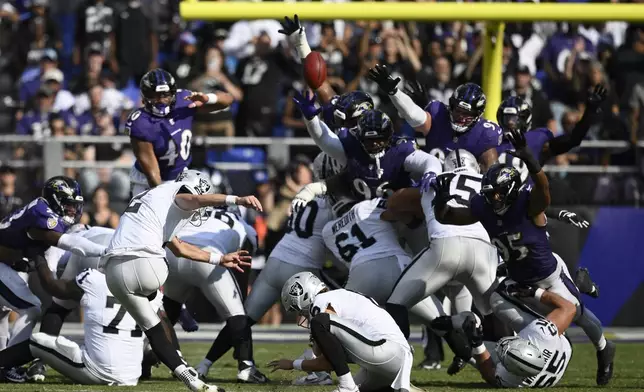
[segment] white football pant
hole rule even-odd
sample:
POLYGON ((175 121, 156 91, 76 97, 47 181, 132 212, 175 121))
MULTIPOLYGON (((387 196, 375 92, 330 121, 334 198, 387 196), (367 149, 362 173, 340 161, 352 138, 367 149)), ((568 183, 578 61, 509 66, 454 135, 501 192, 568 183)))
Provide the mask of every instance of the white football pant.
POLYGON ((14 270, 5 263, 0 263, 0 309, 11 309, 19 314, 18 318, 10 329, 7 347, 27 340, 31 335, 34 325, 40 317, 41 302, 37 296, 31 292, 28 285, 22 277, 14 270))

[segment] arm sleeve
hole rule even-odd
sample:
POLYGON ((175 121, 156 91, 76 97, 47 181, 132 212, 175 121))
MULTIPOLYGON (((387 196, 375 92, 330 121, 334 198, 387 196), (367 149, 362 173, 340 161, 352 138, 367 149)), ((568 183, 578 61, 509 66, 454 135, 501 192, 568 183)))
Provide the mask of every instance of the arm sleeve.
POLYGON ((422 108, 415 104, 411 98, 399 89, 394 95, 390 96, 391 101, 396 108, 400 116, 413 128, 423 125, 427 120, 428 113, 422 108))
POLYGON ((562 135, 550 140, 549 144, 549 148, 552 156, 554 156, 565 153, 578 146, 579 146, 597 117, 597 113, 592 113, 588 110, 586 110, 580 121, 576 124, 571 133, 562 135))
POLYGON ((316 117, 311 120, 306 122, 307 130, 318 146, 327 154, 338 161, 342 165, 346 164, 347 160, 342 142, 337 135, 330 130, 328 126, 316 117))
POLYGON ((406 157, 404 162, 404 166, 405 170, 411 173, 416 174, 422 175, 428 172, 432 172, 437 175, 442 173, 442 166, 440 162, 436 157, 425 152, 420 150, 416 150, 406 157))
POLYGON ((60 248, 81 256, 94 257, 100 257, 105 253, 106 247, 79 236, 74 236, 66 234, 63 234, 60 238, 57 245, 60 248))

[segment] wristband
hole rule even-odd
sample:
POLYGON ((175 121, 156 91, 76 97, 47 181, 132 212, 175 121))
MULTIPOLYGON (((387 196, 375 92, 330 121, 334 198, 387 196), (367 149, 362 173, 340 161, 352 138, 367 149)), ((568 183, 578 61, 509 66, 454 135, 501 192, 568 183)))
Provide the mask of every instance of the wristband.
POLYGON ((484 344, 479 345, 479 346, 472 348, 472 354, 475 355, 479 355, 483 354, 486 350, 486 348, 484 344))
POLYGON ((540 301, 543 294, 545 290, 540 288, 537 288, 534 295, 535 298, 540 301))
POLYGON ((303 370, 302 368, 302 364, 304 360, 302 359, 297 359, 293 361, 293 368, 297 370, 303 370))
POLYGON ((223 255, 216 253, 212 253, 211 251, 209 259, 209 264, 217 265, 220 264, 221 260, 223 257, 223 255))
POLYGON ((524 162, 526 165, 527 170, 528 168, 529 173, 534 174, 538 173, 543 169, 537 160, 532 154, 528 154, 525 158, 521 158, 524 162))
POLYGON ((210 105, 215 104, 217 103, 218 99, 217 95, 213 93, 209 93, 205 95, 208 97, 208 101, 206 104, 210 105))
POLYGON ((237 201, 238 197, 233 195, 227 195, 225 199, 225 204, 228 206, 233 206, 237 205, 237 201))

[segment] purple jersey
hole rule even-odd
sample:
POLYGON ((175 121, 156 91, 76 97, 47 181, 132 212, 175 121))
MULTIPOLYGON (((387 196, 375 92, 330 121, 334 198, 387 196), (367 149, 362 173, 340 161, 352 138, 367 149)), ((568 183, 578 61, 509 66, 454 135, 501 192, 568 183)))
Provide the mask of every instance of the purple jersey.
MULTIPOLYGON (((166 182, 176 179, 177 175, 185 169, 191 162, 192 121, 196 112, 196 108, 189 108, 190 101, 185 100, 192 92, 185 90, 178 90, 176 96, 176 104, 168 115, 164 117, 155 116, 140 108, 134 111, 129 117, 125 126, 125 132, 133 138, 151 143, 160 168, 161 179, 166 182)), ((134 165, 139 171, 143 172, 138 160, 134 165)))
POLYGON ((32 135, 40 137, 51 135, 51 130, 50 123, 51 119, 57 116, 63 120, 66 126, 71 127, 75 127, 75 120, 73 114, 69 111, 63 111, 58 113, 50 112, 41 112, 37 110, 31 110, 26 113, 16 125, 16 133, 20 135, 32 135))
MULTIPOLYGON (((539 161, 541 161, 541 156, 543 151, 544 145, 554 138, 554 136, 550 130, 546 128, 538 128, 525 133, 527 145, 535 158, 539 161)), ((501 145, 496 148, 499 155, 498 162, 505 164, 511 162, 514 167, 520 172, 522 183, 528 182, 528 184, 533 184, 533 180, 529 177, 529 173, 525 164, 521 159, 508 155, 506 151, 515 149, 513 146, 508 140, 504 138, 501 145)))
POLYGON ((430 155, 436 156, 443 161, 446 155, 451 151, 458 149, 465 149, 474 155, 478 161, 483 152, 496 147, 501 143, 502 137, 502 130, 496 123, 481 119, 468 131, 462 134, 455 133, 451 127, 450 118, 447 106, 441 102, 437 101, 432 101, 425 109, 431 116, 432 125, 425 138, 426 144, 424 148, 430 155))
POLYGON ((493 243, 508 266, 509 277, 520 283, 533 283, 546 278, 556 270, 557 262, 553 255, 547 236, 546 227, 539 227, 534 224, 531 218, 527 216, 527 210, 530 192, 528 187, 523 187, 519 192, 518 197, 504 215, 496 215, 491 206, 486 203, 483 195, 475 195, 470 202, 471 212, 482 224, 488 233, 493 243))
POLYGON ((61 233, 65 233, 68 227, 60 217, 50 209, 44 198, 39 198, 34 200, 28 205, 6 217, 0 223, 0 245, 14 249, 22 249, 20 250, 39 248, 46 250, 50 246, 38 241, 31 239, 27 233, 31 229, 35 229, 52 230, 61 233))
POLYGON ((351 189, 355 196, 366 200, 383 196, 383 191, 387 189, 395 190, 412 186, 412 180, 409 172, 405 171, 404 163, 407 157, 417 149, 414 141, 402 138, 394 139, 394 144, 386 150, 385 154, 379 160, 380 165, 366 153, 358 140, 351 132, 341 131, 338 135, 342 143, 347 160, 346 169, 347 180, 352 184, 351 189))
POLYGON ((76 116, 76 129, 78 135, 99 135, 99 130, 91 110, 88 110, 76 116))

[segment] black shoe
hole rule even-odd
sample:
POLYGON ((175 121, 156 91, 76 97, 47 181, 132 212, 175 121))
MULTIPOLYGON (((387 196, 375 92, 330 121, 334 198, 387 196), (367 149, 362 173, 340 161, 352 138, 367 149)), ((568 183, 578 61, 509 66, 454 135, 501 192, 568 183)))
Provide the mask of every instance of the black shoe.
POLYGON ((46 371, 46 367, 44 363, 39 359, 33 361, 27 369, 26 373, 26 377, 29 382, 41 382, 45 381, 46 371))
POLYGON ((142 373, 139 379, 146 380, 151 379, 152 367, 158 367, 160 362, 155 354, 152 350, 148 343, 144 349, 144 354, 142 364, 141 363, 142 369, 142 373))
POLYGON ((575 280, 575 284, 580 292, 590 296, 594 298, 598 298, 600 293, 599 288, 592 280, 590 276, 589 272, 587 268, 580 268, 576 270, 575 280))
POLYGON ((462 359, 463 358, 455 357, 452 362, 449 366, 447 370, 448 375, 454 375, 458 373, 466 366, 467 362, 462 359))
POLYGON ((426 359, 417 366, 420 368, 426 370, 437 370, 441 369, 441 365, 440 361, 434 360, 426 359))
POLYGON ((597 373, 596 379, 597 385, 604 385, 608 384, 611 379, 613 375, 614 361, 616 349, 616 345, 611 341, 607 341, 605 346, 603 350, 597 352, 597 360, 598 364, 597 373))

